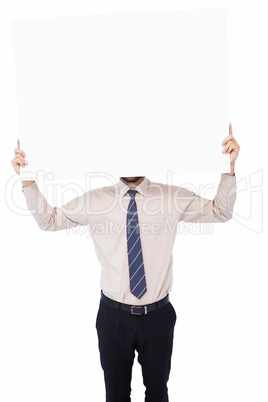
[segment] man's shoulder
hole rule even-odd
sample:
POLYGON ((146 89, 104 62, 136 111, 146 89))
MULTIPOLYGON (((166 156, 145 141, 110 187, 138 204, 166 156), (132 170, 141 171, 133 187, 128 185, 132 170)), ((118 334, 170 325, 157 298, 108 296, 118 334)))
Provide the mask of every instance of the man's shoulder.
POLYGON ((147 181, 149 182, 148 189, 152 195, 154 193, 171 194, 175 194, 178 196, 189 196, 190 191, 186 188, 179 185, 172 184, 168 183, 158 182, 147 181))
POLYGON ((113 184, 115 185, 104 186, 96 188, 90 189, 85 193, 92 197, 102 197, 105 195, 112 195, 116 194, 118 190, 117 188, 117 184, 113 184))

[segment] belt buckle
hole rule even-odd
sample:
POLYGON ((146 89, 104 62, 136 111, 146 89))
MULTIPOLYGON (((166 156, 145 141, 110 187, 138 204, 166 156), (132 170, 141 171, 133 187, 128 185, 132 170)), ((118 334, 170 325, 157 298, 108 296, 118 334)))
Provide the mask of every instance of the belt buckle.
POLYGON ((138 315, 147 314, 147 306, 131 306, 131 314, 138 315), (144 311, 140 312, 135 312, 134 309, 144 309, 144 311))

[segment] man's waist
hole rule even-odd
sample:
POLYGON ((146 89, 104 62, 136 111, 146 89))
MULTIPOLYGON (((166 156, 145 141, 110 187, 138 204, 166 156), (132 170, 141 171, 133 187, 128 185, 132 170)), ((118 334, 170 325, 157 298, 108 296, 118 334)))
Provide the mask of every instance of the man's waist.
POLYGON ((150 312, 160 308, 167 304, 169 301, 169 293, 167 296, 160 300, 153 303, 141 305, 132 305, 118 302, 110 298, 103 294, 102 290, 101 292, 101 301, 110 306, 130 313, 136 315, 146 314, 150 312))

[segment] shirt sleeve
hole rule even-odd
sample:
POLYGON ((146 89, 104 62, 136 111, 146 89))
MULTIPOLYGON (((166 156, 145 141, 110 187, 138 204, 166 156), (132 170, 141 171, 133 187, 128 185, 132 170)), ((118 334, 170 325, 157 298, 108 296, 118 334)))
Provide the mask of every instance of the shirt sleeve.
POLYGON ((80 225, 88 225, 88 220, 87 208, 88 200, 88 192, 82 195, 74 198, 65 205, 61 207, 53 207, 49 204, 44 196, 39 189, 35 180, 32 184, 26 187, 22 187, 22 191, 26 199, 27 206, 37 223, 40 229, 46 231, 56 231, 74 227, 80 225))
POLYGON ((236 176, 231 176, 225 173, 222 173, 215 198, 211 200, 203 198, 189 190, 184 189, 185 193, 184 204, 185 208, 183 208, 178 220, 189 222, 225 222, 231 219, 233 215, 233 210, 236 198, 237 187, 236 184, 236 176))

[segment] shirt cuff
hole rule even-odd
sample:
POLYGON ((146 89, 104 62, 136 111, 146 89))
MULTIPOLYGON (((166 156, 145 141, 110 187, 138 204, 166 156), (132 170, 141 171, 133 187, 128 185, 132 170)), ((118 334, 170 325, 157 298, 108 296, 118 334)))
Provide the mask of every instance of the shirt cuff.
POLYGON ((235 173, 234 176, 230 176, 230 175, 226 173, 222 173, 221 176, 221 182, 228 184, 232 184, 232 183, 236 182, 236 177, 235 173))
POLYGON ((36 195, 39 189, 38 190, 38 186, 35 180, 33 183, 25 187, 22 187, 22 191, 26 197, 27 198, 31 198, 36 195))

